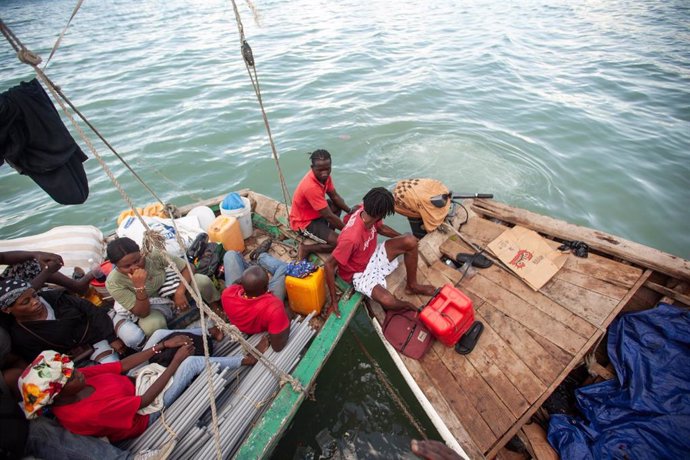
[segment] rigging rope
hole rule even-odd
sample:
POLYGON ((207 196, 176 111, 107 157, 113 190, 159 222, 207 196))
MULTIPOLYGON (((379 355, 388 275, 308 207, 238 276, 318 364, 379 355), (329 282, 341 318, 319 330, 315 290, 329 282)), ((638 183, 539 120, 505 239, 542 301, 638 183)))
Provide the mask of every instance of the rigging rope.
POLYGON ((43 70, 45 70, 53 56, 57 50, 71 22, 76 15, 80 8, 84 0, 78 0, 78 1, 68 21, 53 47, 50 54, 43 67, 43 70))
POLYGON ((277 168, 282 192, 287 211, 289 210, 291 202, 289 191, 279 161, 279 155, 276 149, 267 115, 264 107, 257 73, 252 51, 245 37, 244 30, 240 15, 235 0, 231 0, 239 33, 240 46, 242 57, 259 104, 272 151, 272 155, 277 168))

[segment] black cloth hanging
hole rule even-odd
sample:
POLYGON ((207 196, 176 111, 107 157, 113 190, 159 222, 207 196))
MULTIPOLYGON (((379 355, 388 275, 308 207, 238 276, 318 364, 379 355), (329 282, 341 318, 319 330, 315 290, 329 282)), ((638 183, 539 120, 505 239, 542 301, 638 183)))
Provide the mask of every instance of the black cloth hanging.
POLYGON ((59 204, 81 204, 87 199, 89 191, 87 178, 82 164, 87 158, 62 122, 58 113, 45 91, 37 80, 33 79, 29 82, 23 82, 0 95, 0 165, 6 162, 21 174, 29 176, 59 204))

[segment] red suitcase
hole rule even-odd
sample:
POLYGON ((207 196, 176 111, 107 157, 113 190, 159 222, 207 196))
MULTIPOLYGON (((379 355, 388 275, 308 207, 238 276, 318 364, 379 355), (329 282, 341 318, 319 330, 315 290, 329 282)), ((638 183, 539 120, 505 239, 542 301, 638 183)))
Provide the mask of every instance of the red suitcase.
POLYGON ((436 338, 449 347, 455 345, 460 338, 470 327, 474 321, 474 313, 472 301, 461 291, 450 284, 445 284, 436 295, 423 309, 420 314, 420 319, 436 338))

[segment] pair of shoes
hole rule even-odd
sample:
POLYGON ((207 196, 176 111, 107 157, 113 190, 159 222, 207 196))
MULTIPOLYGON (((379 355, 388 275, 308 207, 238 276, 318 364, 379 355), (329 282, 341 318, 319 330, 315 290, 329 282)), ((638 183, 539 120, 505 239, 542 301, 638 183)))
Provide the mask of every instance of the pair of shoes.
POLYGON ((269 250, 272 244, 272 238, 267 238, 253 250, 250 252, 249 257, 250 260, 255 261, 258 259, 259 255, 269 250))
POLYGON ((484 328, 483 324, 479 321, 475 321, 470 327, 466 333, 462 336, 458 342, 455 347, 455 351, 460 354, 465 355, 470 353, 474 348, 484 328))
POLYGON ((480 253, 479 252, 474 254, 464 253, 458 253, 456 256, 455 261, 460 265, 467 263, 475 267, 480 268, 486 268, 490 267, 493 263, 492 261, 480 253))

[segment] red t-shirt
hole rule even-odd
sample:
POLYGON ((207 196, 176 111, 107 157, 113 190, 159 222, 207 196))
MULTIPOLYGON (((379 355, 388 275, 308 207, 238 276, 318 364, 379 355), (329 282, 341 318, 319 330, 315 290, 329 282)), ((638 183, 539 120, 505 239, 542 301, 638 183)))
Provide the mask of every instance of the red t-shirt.
POLYGON ((84 374, 86 384, 94 387, 94 392, 84 399, 74 403, 62 406, 53 406, 53 412, 60 423, 69 431, 76 434, 100 437, 107 436, 110 441, 114 442, 136 437, 143 433, 148 425, 149 415, 137 415, 141 401, 141 396, 136 396, 134 383, 126 376, 122 375, 122 367, 120 362, 115 362, 78 369, 84 374))
POLYGON ((329 206, 324 195, 335 190, 331 177, 330 175, 324 184, 318 181, 311 168, 300 182, 294 194, 289 217, 289 221, 291 229, 296 231, 307 227, 312 221, 320 216, 319 212, 329 206))
POLYGON ((338 237, 337 243, 332 255, 338 263, 338 272, 341 278, 350 283, 355 273, 363 272, 374 253, 377 246, 377 231, 383 224, 382 220, 377 221, 371 228, 367 229, 361 216, 363 208, 360 208, 350 217, 338 237))
POLYGON ((223 308, 230 322, 243 332, 247 334, 254 334, 267 331, 271 334, 277 334, 283 332, 289 325, 289 320, 282 301, 269 291, 255 298, 245 298, 244 293, 244 288, 238 284, 230 286, 223 291, 221 298, 223 308))

